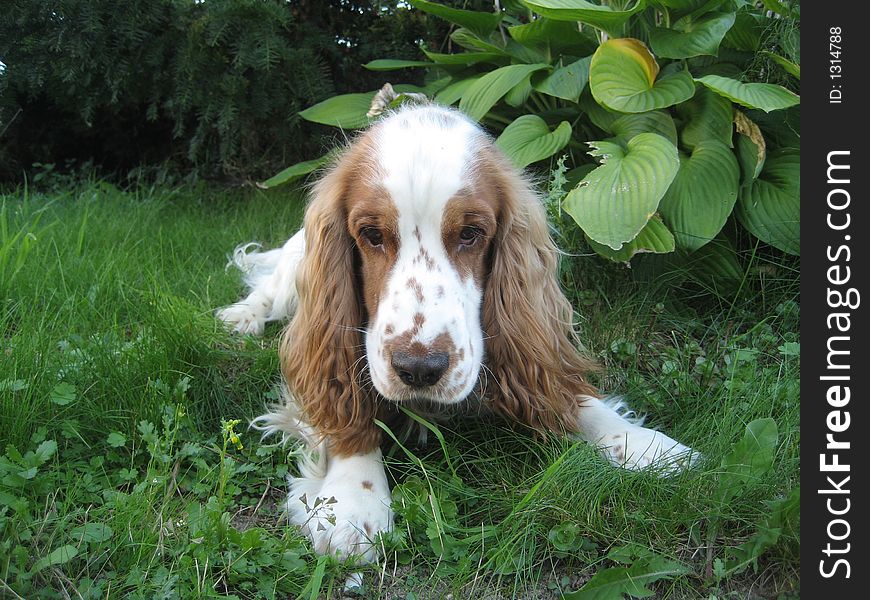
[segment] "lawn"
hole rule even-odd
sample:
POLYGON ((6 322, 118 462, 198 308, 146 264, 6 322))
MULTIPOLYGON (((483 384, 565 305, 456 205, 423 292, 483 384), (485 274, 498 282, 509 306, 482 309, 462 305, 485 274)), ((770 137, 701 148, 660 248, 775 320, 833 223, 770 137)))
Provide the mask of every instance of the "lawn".
MULTIPOLYGON (((214 319, 213 310, 240 297, 238 273, 225 270, 228 252, 241 241, 278 245, 298 227, 303 202, 295 191, 229 192, 204 188, 143 188, 124 192, 105 182, 92 182, 49 192, 14 191, 0 198, 0 598, 339 598, 350 569, 331 558, 317 556, 280 514, 286 475, 294 471, 294 449, 263 442, 246 425, 276 395, 278 325, 270 326, 262 339, 233 337, 214 319)), ((598 383, 651 415, 648 422, 704 453, 698 468, 669 479, 610 468, 591 447, 555 438, 533 438, 496 420, 460 420, 433 428, 428 448, 389 444, 386 461, 394 487, 395 531, 383 539, 384 562, 364 568, 363 598, 641 598, 647 586, 659 598, 796 597, 798 591, 799 367, 797 266, 759 250, 750 257, 743 285, 710 292, 704 284, 681 278, 643 282, 641 267, 630 271, 587 255, 566 257, 563 276, 578 313, 578 327, 588 348, 608 368, 598 383)))

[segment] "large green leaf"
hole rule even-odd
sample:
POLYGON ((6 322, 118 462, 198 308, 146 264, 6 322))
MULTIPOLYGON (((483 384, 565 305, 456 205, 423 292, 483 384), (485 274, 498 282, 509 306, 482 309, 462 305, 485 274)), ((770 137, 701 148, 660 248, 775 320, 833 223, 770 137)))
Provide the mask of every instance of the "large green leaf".
POLYGON ((439 92, 435 97, 435 102, 446 105, 451 105, 458 101, 472 85, 482 77, 482 75, 465 78, 458 81, 447 86, 439 92))
POLYGON ((711 241, 721 230, 732 211, 737 198, 740 173, 736 158, 728 146, 718 141, 708 140, 696 145, 690 156, 682 155, 680 168, 673 182, 659 204, 659 210, 673 234, 678 247, 691 251, 696 250, 711 241))
POLYGON ((475 120, 479 120, 503 97, 515 86, 530 77, 533 72, 551 68, 546 64, 522 64, 505 66, 488 73, 472 84, 462 96, 459 107, 470 117, 475 120))
POLYGON ((581 95, 579 103, 581 112, 597 127, 607 132, 611 132, 611 126, 614 121, 626 114, 611 110, 603 106, 596 102, 588 86, 581 95))
POLYGON ((589 68, 592 57, 586 57, 565 66, 556 68, 553 72, 539 82, 533 85, 536 90, 545 94, 574 102, 578 102, 581 94, 586 86, 589 76, 589 68))
POLYGON ((523 0, 524 4, 540 15, 556 20, 569 21, 578 21, 608 31, 613 31, 619 28, 633 15, 642 10, 646 4, 646 0, 637 0, 629 10, 615 10, 607 5, 601 5, 582 0, 523 0))
POLYGON ((800 105, 788 109, 766 113, 759 111, 748 112, 747 114, 763 131, 765 140, 767 140, 769 146, 779 148, 790 148, 798 151, 801 145, 800 132, 800 105))
POLYGON ((263 182, 257 184, 258 187, 266 189, 278 186, 298 179, 316 170, 328 162, 334 154, 330 153, 316 159, 297 163, 285 169, 263 182))
POLYGON ((771 469, 778 439, 778 430, 775 420, 769 417, 753 420, 747 425, 744 436, 721 461, 719 482, 714 496, 722 503, 726 503, 746 484, 757 480, 771 469))
POLYGON ((727 99, 700 85, 694 97, 689 101, 679 104, 676 108, 677 113, 684 123, 680 136, 680 140, 684 146, 690 149, 699 143, 710 140, 715 140, 732 147, 734 105, 727 99))
POLYGON ((422 93, 424 94, 434 86, 438 89, 443 88, 450 79, 446 77, 432 82, 423 87, 412 84, 396 84, 392 86, 397 93, 401 94, 418 93, 422 93))
POLYGON ((679 159, 676 147, 664 137, 649 132, 639 134, 629 141, 625 151, 620 145, 609 142, 589 142, 594 150, 589 153, 601 159, 601 165, 591 172, 567 195, 563 205, 565 209, 592 240, 618 250, 626 243, 634 239, 652 217, 679 168, 679 159))
POLYGON ((525 78, 512 88, 504 97, 504 102, 510 106, 518 108, 522 106, 528 99, 533 89, 530 78, 525 78))
POLYGON ((735 212, 738 219, 748 231, 763 241, 787 253, 796 255, 800 254, 800 154, 791 150, 781 150, 769 153, 760 176, 747 188, 741 192, 735 212))
POLYGON ((665 111, 651 111, 646 113, 622 114, 610 123, 607 130, 614 134, 619 142, 625 147, 632 138, 641 133, 646 132, 656 133, 666 138, 677 146, 677 135, 676 128, 673 118, 665 111))
POLYGON ((364 68, 375 71, 387 71, 407 68, 424 67, 430 67, 435 66, 434 63, 426 61, 407 60, 395 59, 377 59, 363 65, 364 68))
POLYGON ((367 126, 372 120, 366 116, 371 106, 371 102, 375 92, 347 94, 331 97, 300 112, 299 116, 309 121, 347 129, 355 129, 367 126))
POLYGON ((597 167, 592 164, 587 163, 568 170, 565 174, 565 181, 561 187, 562 191, 566 193, 575 187, 592 171, 597 167))
POLYGON ((648 585, 662 579, 669 579, 689 573, 689 569, 681 563, 659 555, 653 554, 639 558, 628 567, 618 566, 601 569, 587 582, 578 590, 563 595, 564 600, 622 600, 627 595, 636 598, 650 597, 654 595, 653 590, 649 589, 648 585))
MULTIPOLYGON (((424 94, 429 97, 431 97, 442 90, 448 85, 454 81, 453 77, 447 75, 438 79, 431 80, 419 89, 419 92, 424 94)), ((405 85, 399 84, 393 88, 402 93, 407 93, 412 90, 405 89, 405 85)))
POLYGON ((721 42, 735 21, 735 12, 727 13, 710 13, 697 20, 687 17, 679 20, 670 28, 654 28, 650 33, 650 45, 655 54, 661 57, 675 59, 692 57, 702 55, 716 55, 721 42))
POLYGON ((481 52, 500 55, 512 59, 519 64, 525 64, 545 62, 549 63, 551 58, 548 52, 532 47, 527 47, 497 33, 482 37, 470 30, 463 28, 459 28, 450 33, 450 39, 463 48, 476 52, 481 52))
POLYGON ((734 102, 750 108, 756 108, 767 112, 787 108, 799 104, 800 100, 799 96, 781 86, 764 83, 743 83, 734 79, 715 75, 706 75, 695 80, 734 102))
MULTIPOLYGON (((521 44, 510 38, 506 38, 505 42, 504 51, 512 58, 514 63, 520 64, 543 63, 551 64, 552 59, 552 54, 545 49, 530 47, 521 44)), ((493 33, 491 37, 500 38, 499 34, 493 33)))
POLYGON ((545 121, 536 115, 524 115, 513 121, 502 133, 496 141, 496 145, 520 168, 553 155, 566 146, 571 136, 571 125, 566 121, 562 121, 555 131, 551 131, 545 121))
POLYGON ((425 0, 408 0, 408 2, 418 9, 436 16, 465 28, 483 37, 492 32, 498 25, 502 18, 501 14, 466 10, 454 8, 425 0))
POLYGON ((431 52, 423 49, 424 54, 433 62, 440 65, 449 66, 459 65, 460 66, 468 66, 484 62, 498 64, 502 64, 509 59, 504 53, 488 52, 463 52, 451 54, 446 54, 431 52))
POLYGON ((766 25, 765 18, 747 10, 741 10, 736 15, 735 23, 725 36, 724 45, 740 50, 754 52, 759 48, 766 25))
POLYGON ((577 22, 561 21, 542 17, 525 24, 509 27, 508 32, 513 39, 520 44, 529 47, 549 50, 554 55, 586 56, 592 54, 597 47, 597 40, 588 32, 580 31, 577 22))
POLYGON ((598 254, 616 262, 628 263, 635 254, 644 253, 667 253, 675 251, 675 240, 673 235, 664 224, 658 215, 654 215, 634 239, 626 243, 618 250, 614 250, 606 245, 598 243, 587 237, 587 241, 598 254))
POLYGON ((487 40, 479 36, 472 31, 465 28, 459 28, 450 33, 450 39, 461 47, 474 51, 480 51, 499 54, 506 55, 503 42, 499 41, 497 44, 487 40))
POLYGON ((686 70, 679 70, 658 79, 659 67, 652 55, 643 43, 632 38, 610 39, 599 46, 591 60, 590 73, 590 89, 597 102, 611 109, 622 112, 637 113, 667 107, 685 101, 693 96, 695 88, 691 75, 686 70))

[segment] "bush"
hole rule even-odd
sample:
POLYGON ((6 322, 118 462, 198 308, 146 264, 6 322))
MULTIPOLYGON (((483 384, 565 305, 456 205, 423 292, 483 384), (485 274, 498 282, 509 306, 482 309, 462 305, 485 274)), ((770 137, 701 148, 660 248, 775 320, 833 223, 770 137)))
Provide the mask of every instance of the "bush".
MULTIPOLYGON (((93 159, 98 166, 119 171, 171 161, 172 168, 205 176, 256 177, 323 149, 322 128, 299 121, 298 110, 354 85, 363 85, 371 76, 358 68, 370 53, 413 54, 416 40, 427 38, 428 21, 419 14, 382 7, 380 2, 247 0, 138 0, 120 3, 109 0, 15 0, 5 4, 0 24, 0 94, 0 179, 18 180, 35 163, 56 165, 93 159)), ((444 31, 446 26, 438 24, 433 31, 444 31)))
MULTIPOLYGON (((410 67, 427 69, 427 87, 395 86, 399 92, 425 92, 441 104, 454 104, 498 134, 497 144, 519 166, 552 167, 552 160, 566 154, 569 159, 558 174, 564 184, 558 202, 580 228, 589 246, 608 259, 628 263, 637 253, 692 254, 694 263, 722 279, 741 280, 742 270, 724 233, 729 222, 786 254, 799 254, 799 161, 798 96, 780 83, 796 88, 799 81, 799 54, 795 41, 800 19, 797 3, 766 2, 773 10, 738 1, 669 0, 593 3, 580 0, 531 0, 504 2, 498 12, 458 10, 423 0, 408 0, 411 5, 449 21, 454 27, 450 39, 465 51, 446 55, 422 45, 423 61, 376 60, 365 66, 378 72, 410 67)), ((300 113, 313 122, 347 127, 368 125, 365 114, 372 92, 332 97, 300 113)), ((285 172, 295 177, 305 174, 306 167, 285 172)))

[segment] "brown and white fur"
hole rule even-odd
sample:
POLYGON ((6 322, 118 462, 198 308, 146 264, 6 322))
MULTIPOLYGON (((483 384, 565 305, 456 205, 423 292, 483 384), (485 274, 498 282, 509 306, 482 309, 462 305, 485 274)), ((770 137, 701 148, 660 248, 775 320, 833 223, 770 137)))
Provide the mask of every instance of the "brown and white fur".
POLYGON ((620 400, 602 399, 586 378, 596 365, 582 354, 572 326, 573 312, 557 281, 558 251, 549 235, 544 207, 527 179, 504 157, 478 125, 455 110, 430 105, 391 112, 355 139, 314 187, 302 229, 280 249, 264 252, 237 250, 233 261, 247 274, 250 296, 220 311, 218 316, 239 332, 261 334, 265 322, 293 317, 282 338, 280 352, 286 392, 284 402, 253 422, 265 432, 303 440, 307 449, 300 465, 300 476, 291 479, 288 506, 291 519, 311 537, 317 552, 376 558, 374 537, 392 526, 391 498, 380 451, 382 431, 374 422, 394 417, 396 404, 446 407, 473 400, 483 409, 542 431, 565 433, 595 445, 612 464, 635 470, 656 464, 661 472, 671 472, 692 463, 692 450, 660 432, 644 428, 620 400))

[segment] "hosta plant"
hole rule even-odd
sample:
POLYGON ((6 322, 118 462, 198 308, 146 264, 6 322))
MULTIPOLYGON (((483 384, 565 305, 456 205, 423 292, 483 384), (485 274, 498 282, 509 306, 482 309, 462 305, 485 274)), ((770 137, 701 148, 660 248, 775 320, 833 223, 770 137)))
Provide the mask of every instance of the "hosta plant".
MULTIPOLYGON (((733 273, 733 257, 722 256, 724 225, 733 218, 754 236, 788 254, 799 254, 799 167, 798 96, 791 89, 799 85, 798 4, 773 0, 757 3, 738 0, 638 0, 595 3, 582 0, 516 0, 496 2, 492 12, 462 10, 424 0, 409 0, 409 5, 453 23, 448 49, 421 48, 420 60, 376 60, 364 66, 371 70, 427 69, 426 87, 394 85, 401 103, 404 93, 426 94, 436 102, 457 106, 471 118, 482 122, 497 135, 497 144, 518 166, 547 167, 552 159, 567 155, 569 171, 562 207, 576 222, 595 251, 612 260, 626 262, 639 252, 707 254, 705 263, 733 273)), ((366 127, 373 92, 336 96, 302 111, 304 119, 347 129, 366 127)), ((325 162, 325 157, 293 166, 264 183, 269 187, 307 174, 325 162)))

